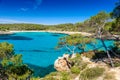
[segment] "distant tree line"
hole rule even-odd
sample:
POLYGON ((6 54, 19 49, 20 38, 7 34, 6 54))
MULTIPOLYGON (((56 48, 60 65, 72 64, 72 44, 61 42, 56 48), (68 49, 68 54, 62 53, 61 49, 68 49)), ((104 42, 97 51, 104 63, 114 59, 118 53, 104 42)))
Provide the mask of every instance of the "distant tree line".
MULTIPOLYGON (((94 25, 96 24, 93 18, 97 15, 93 16, 92 16, 88 19, 83 22, 78 22, 73 24, 73 23, 60 24, 56 25, 50 25, 34 24, 27 24, 23 23, 19 24, 15 23, 17 24, 0 24, 0 31, 4 31, 15 30, 51 30, 66 31, 79 31, 83 32, 82 31, 86 32, 90 32, 95 33, 96 26, 94 25)), ((111 13, 107 13, 103 11, 102 11, 97 14, 104 13, 106 15, 108 15, 110 20, 106 22, 104 28, 106 31, 110 31, 114 33, 119 33, 120 29, 120 2, 118 2, 117 1, 116 6, 111 13)))

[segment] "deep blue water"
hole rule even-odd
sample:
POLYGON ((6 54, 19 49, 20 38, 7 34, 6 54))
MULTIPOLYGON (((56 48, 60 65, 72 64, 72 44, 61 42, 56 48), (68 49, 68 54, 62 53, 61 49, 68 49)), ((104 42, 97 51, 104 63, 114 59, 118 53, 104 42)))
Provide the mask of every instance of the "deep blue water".
MULTIPOLYGON (((56 47, 59 38, 63 36, 65 36, 65 34, 48 33, 42 32, 23 32, 19 33, 16 33, 12 35, 4 35, 0 36, 0 42, 4 42, 6 41, 14 45, 15 52, 18 54, 22 54, 23 56, 23 62, 27 64, 33 69, 35 70, 35 75, 39 76, 43 76, 47 74, 52 71, 54 71, 53 65, 55 60, 60 56, 61 56, 67 51, 61 50, 55 50, 55 45, 56 47)), ((102 45, 100 41, 98 39, 97 41, 98 43, 96 44, 97 48, 102 49, 102 45)), ((107 46, 111 46, 113 45, 113 41, 106 41, 107 46)), ((91 48, 95 48, 89 45, 87 45, 87 47, 86 51, 89 50, 91 50, 91 48)))

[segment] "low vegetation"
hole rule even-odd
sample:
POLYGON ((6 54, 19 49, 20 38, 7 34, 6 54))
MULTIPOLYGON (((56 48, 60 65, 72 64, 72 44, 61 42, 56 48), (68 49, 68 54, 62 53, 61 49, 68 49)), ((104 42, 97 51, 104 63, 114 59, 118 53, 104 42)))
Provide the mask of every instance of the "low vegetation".
MULTIPOLYGON (((78 62, 75 62, 74 66, 71 67, 70 71, 59 72, 55 72, 51 73, 42 79, 43 80, 73 80, 78 77, 79 77, 80 80, 97 80, 97 78, 102 77, 104 79, 109 80, 108 77, 110 75, 106 74, 106 68, 104 67, 100 67, 102 66, 97 65, 93 67, 90 67, 90 65, 94 65, 96 63, 92 64, 89 62, 83 61, 83 59, 81 57, 84 55, 76 54, 78 55, 74 58, 72 59, 68 59, 73 62, 76 61, 78 62)), ((114 76, 113 77, 111 76, 113 80, 114 76)))
POLYGON ((6 42, 0 43, 0 79, 3 80, 30 80, 28 79, 35 80, 40 80, 38 79, 45 80, 73 80, 77 77, 78 79, 78 76, 80 80, 97 80, 97 78, 102 77, 103 80, 115 80, 115 76, 112 75, 112 73, 106 71, 112 69, 111 68, 110 65, 113 67, 119 67, 120 65, 120 42, 118 38, 116 40, 114 47, 112 47, 108 48, 104 42, 104 39, 102 38, 102 34, 106 35, 104 34, 107 32, 108 32, 112 34, 119 34, 120 32, 120 2, 119 2, 111 13, 109 14, 105 12, 100 12, 94 16, 93 16, 85 21, 80 23, 71 24, 71 23, 55 25, 51 25, 31 24, 0 24, 0 31, 19 30, 49 30, 68 31, 83 31, 92 33, 96 34, 96 33, 98 34, 94 36, 99 36, 100 41, 101 39, 102 44, 105 49, 105 52, 103 49, 102 51, 98 50, 94 50, 87 52, 85 52, 86 44, 90 44, 93 39, 93 38, 84 37, 80 35, 76 34, 74 35, 66 36, 60 39, 58 43, 58 48, 66 48, 68 51, 68 53, 72 53, 73 54, 78 53, 75 58, 73 58, 67 59, 71 62, 75 64, 70 68, 70 71, 58 72, 53 72, 43 78, 36 78, 32 76, 32 75, 34 71, 30 69, 27 65, 23 63, 22 59, 22 55, 18 54, 15 54, 13 45, 6 42), (82 59, 83 55, 84 57, 88 57, 91 61, 90 62, 86 62, 83 60, 82 59), (104 67, 99 66, 100 64, 98 63, 102 63, 102 65, 104 61, 104 67), (89 67, 90 63, 95 65, 93 67, 89 67), (114 18, 113 19, 113 20, 110 19, 114 18), (108 66, 109 64, 109 68, 108 66), (107 70, 106 69, 107 66, 107 70))
POLYGON ((75 66, 71 68, 71 73, 75 74, 79 74, 80 72, 80 68, 75 66))
POLYGON ((102 76, 105 70, 104 68, 94 67, 92 68, 88 68, 81 72, 80 77, 82 80, 93 80, 101 76, 101 74, 102 76))
POLYGON ((113 72, 107 72, 104 76, 104 80, 116 80, 115 77, 115 73, 113 72))

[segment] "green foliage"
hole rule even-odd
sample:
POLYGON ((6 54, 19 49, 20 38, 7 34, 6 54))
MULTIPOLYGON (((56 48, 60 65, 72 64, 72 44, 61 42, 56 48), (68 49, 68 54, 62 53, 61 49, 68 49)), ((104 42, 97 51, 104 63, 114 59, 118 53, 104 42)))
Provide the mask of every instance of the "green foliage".
POLYGON ((96 25, 100 25, 103 24, 106 20, 110 18, 110 15, 103 11, 100 12, 96 15, 91 17, 91 20, 92 22, 98 24, 96 25))
POLYGON ((14 52, 13 45, 6 42, 2 42, 1 44, 0 42, 0 59, 6 58, 10 58, 13 54, 14 56, 14 52))
POLYGON ((75 34, 67 36, 66 36, 59 39, 61 41, 57 44, 62 45, 66 44, 72 46, 73 45, 77 45, 83 42, 83 36, 79 34, 75 34))
MULTIPOLYGON (((58 80, 52 76, 48 76, 40 80, 58 80)), ((59 80, 59 79, 58 79, 59 80)))
POLYGON ((81 72, 80 77, 81 80, 92 80, 102 75, 103 75, 104 71, 104 68, 94 67, 92 68, 88 68, 81 72))
POLYGON ((10 63, 9 59, 5 58, 4 58, 1 63, 3 67, 6 67, 10 65, 10 63))
POLYGON ((116 41, 115 43, 114 41, 114 46, 118 48, 120 48, 120 41, 116 41))
POLYGON ((81 61, 81 55, 77 53, 76 52, 76 57, 71 59, 70 57, 69 60, 69 61, 75 63, 74 65, 79 65, 79 64, 81 61))
POLYGON ((70 80, 70 77, 68 72, 61 72, 61 79, 59 80, 70 80))
POLYGON ((22 55, 20 54, 16 54, 18 55, 14 55, 10 58, 4 58, 1 63, 3 67, 9 67, 9 65, 11 65, 18 66, 23 64, 22 61, 22 55))
POLYGON ((53 72, 49 74, 43 78, 39 79, 42 80, 71 80, 70 72, 64 72, 66 71, 62 72, 53 72))
POLYGON ((30 68, 27 67, 29 66, 23 65, 19 66, 11 66, 8 68, 6 73, 8 74, 9 78, 18 79, 19 80, 24 79, 24 80, 28 78, 33 72, 30 68))
POLYGON ((60 80, 56 78, 60 75, 59 72, 51 72, 50 74, 46 76, 42 79, 40 80, 60 80))
POLYGON ((65 31, 78 31, 78 27, 75 25, 71 23, 66 23, 66 24, 52 25, 48 25, 34 24, 0 24, 0 31, 14 30, 52 30, 65 31))
POLYGON ((71 68, 71 73, 75 74, 79 74, 80 72, 80 71, 79 67, 74 66, 74 67, 71 68))
POLYGON ((46 30, 46 26, 45 28, 44 25, 32 24, 0 24, 0 29, 1 31, 12 30, 46 30))
POLYGON ((23 64, 22 57, 22 55, 20 54, 16 54, 18 55, 15 55, 10 59, 12 64, 15 66, 18 66, 23 64))
POLYGON ((120 18, 120 2, 119 0, 116 4, 116 5, 111 14, 111 17, 114 18, 120 18))
POLYGON ((0 67, 0 79, 5 80, 9 77, 5 74, 5 72, 4 68, 0 67))
POLYGON ((0 26, 0 31, 5 31, 9 30, 9 27, 6 27, 0 26))
POLYGON ((57 76, 59 74, 56 72, 52 72, 48 75, 53 76, 57 76))
POLYGON ((112 26, 114 22, 107 22, 104 28, 106 31, 111 31, 112 27, 112 26))
MULTIPOLYGON (((23 64, 22 59, 22 55, 20 54, 16 54, 15 56, 14 52, 13 45, 6 42, 2 42, 4 43, 0 43, 0 56, 1 62, 0 60, 0 65, 2 65, 2 70, 4 70, 4 74, 4 75, 2 74, 3 78, 1 79, 4 79, 4 76, 5 74, 9 79, 10 80, 14 80, 12 79, 21 80, 25 80, 30 76, 31 76, 33 72, 27 65, 23 64)), ((0 73, 1 75, 1 71, 0 73)))
POLYGON ((91 42, 92 41, 88 38, 84 38, 82 35, 78 34, 75 34, 68 36, 64 39, 66 39, 66 43, 68 43, 70 45, 80 45, 78 44, 84 45, 91 42))
POLYGON ((110 31, 116 34, 117 33, 118 34, 120 30, 120 19, 118 18, 116 19, 115 20, 112 24, 111 29, 110 27, 110 31))
POLYGON ((114 72, 107 72, 105 75, 103 80, 116 80, 115 77, 114 73, 115 74, 114 72))
POLYGON ((12 31, 16 30, 20 30, 18 31, 23 30, 52 30, 53 32, 53 30, 57 31, 55 30, 60 31, 77 31, 94 33, 96 28, 97 27, 92 26, 91 23, 90 19, 87 20, 83 22, 79 22, 74 24, 70 23, 63 24, 53 25, 48 25, 34 24, 0 24, 0 31, 5 31, 14 30, 12 31))
POLYGON ((36 78, 37 77, 33 77, 29 80, 42 80, 38 77, 36 78))
POLYGON ((21 79, 25 79, 30 76, 33 72, 27 65, 23 64, 22 59, 22 55, 18 54, 19 55, 14 55, 10 58, 4 58, 1 63, 4 68, 5 68, 6 72, 6 73, 10 79, 14 79, 12 78, 20 80, 21 79))
POLYGON ((119 67, 120 66, 120 62, 114 62, 114 66, 117 67, 119 67))
POLYGON ((71 60, 69 61, 74 63, 74 65, 75 66, 71 67, 71 73, 75 75, 77 75, 83 70, 87 67, 87 63, 83 61, 82 62, 81 56, 82 58, 81 54, 76 54, 76 57, 72 59, 69 59, 71 60))
POLYGON ((86 52, 82 53, 82 55, 88 58, 92 59, 93 57, 94 55, 95 57, 95 53, 92 51, 88 51, 90 52, 86 52))
POLYGON ((117 2, 115 7, 111 13, 111 16, 114 20, 115 18, 115 21, 112 25, 111 31, 115 32, 119 32, 120 30, 120 1, 117 2))
MULTIPOLYGON (((109 14, 105 13, 107 12, 102 11, 97 14, 98 15, 93 16, 89 19, 88 19, 83 22, 78 22, 74 24, 70 23, 63 24, 53 25, 49 25, 35 24, 0 24, 0 31, 5 31, 14 30, 12 31, 17 30, 52 30, 53 32, 53 30, 57 31, 55 30, 60 31, 77 31, 94 33, 96 29, 96 23, 99 24, 97 23, 101 24, 100 23, 105 21, 105 19, 108 19, 110 17, 109 14)), ((110 25, 106 25, 106 29, 108 30, 109 29, 111 25, 109 26, 110 25)), ((118 7, 114 8, 117 9, 117 8, 118 7)), ((119 22, 118 20, 117 22, 119 22)), ((117 25, 119 25, 118 23, 117 25)), ((113 11, 114 13, 114 10, 113 11)))
POLYGON ((85 22, 89 25, 88 26, 94 27, 92 28, 96 27, 94 28, 101 27, 105 22, 106 24, 106 22, 110 17, 110 15, 103 11, 100 12, 94 16, 93 16, 85 22))
POLYGON ((91 43, 91 41, 95 40, 94 39, 86 37, 81 36, 83 35, 78 34, 74 34, 72 35, 66 36, 59 39, 58 46, 56 47, 60 48, 64 48, 68 49, 71 53, 73 53, 78 49, 84 51, 84 49, 87 47, 84 45, 91 43))
POLYGON ((74 63, 74 66, 72 67, 78 67, 79 69, 79 71, 81 71, 85 68, 87 67, 87 63, 83 61, 82 62, 81 55, 80 54, 76 54, 76 57, 72 59, 69 60, 74 63))

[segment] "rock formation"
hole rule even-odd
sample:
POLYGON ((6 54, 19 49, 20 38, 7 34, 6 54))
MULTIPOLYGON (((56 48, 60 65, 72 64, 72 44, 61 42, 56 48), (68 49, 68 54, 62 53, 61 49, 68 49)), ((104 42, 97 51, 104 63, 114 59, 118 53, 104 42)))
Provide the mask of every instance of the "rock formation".
POLYGON ((69 71, 72 65, 68 60, 69 55, 68 54, 64 54, 63 57, 59 57, 55 62, 54 64, 54 68, 58 71, 69 71))

